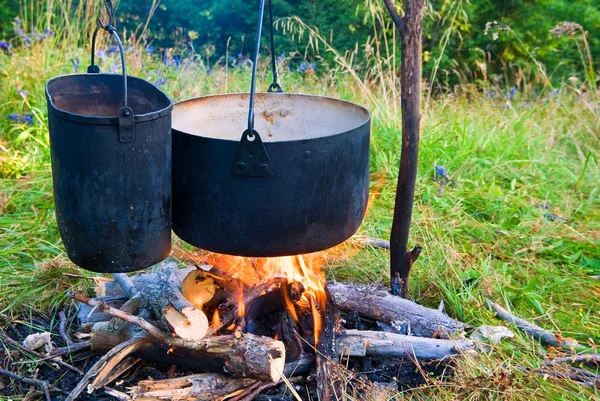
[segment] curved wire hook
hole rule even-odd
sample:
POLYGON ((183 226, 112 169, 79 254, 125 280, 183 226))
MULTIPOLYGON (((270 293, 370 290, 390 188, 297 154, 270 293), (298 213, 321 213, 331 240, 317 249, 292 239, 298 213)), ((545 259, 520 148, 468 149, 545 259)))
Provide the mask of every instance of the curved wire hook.
POLYGON ((105 6, 109 19, 107 24, 102 23, 100 17, 97 18, 97 22, 98 28, 104 29, 106 31, 110 33, 114 31, 116 31, 115 24, 115 10, 111 0, 105 0, 105 6))

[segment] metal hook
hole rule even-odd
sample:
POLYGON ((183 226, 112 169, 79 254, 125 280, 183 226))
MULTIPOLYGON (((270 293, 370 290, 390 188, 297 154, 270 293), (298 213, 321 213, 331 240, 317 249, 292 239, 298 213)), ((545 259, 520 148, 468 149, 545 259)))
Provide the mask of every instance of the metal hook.
POLYGON ((109 19, 107 24, 103 24, 99 17, 97 19, 97 24, 99 28, 103 29, 108 32, 111 33, 116 30, 115 25, 115 10, 114 8, 111 0, 105 0, 105 6, 108 16, 109 19))

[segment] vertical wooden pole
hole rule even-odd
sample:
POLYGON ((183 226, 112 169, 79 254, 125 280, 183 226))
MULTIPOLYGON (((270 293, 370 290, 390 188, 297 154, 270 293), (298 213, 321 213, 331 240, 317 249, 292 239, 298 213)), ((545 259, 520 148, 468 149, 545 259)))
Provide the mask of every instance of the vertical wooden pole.
POLYGON ((418 151, 420 132, 420 84, 422 72, 421 67, 422 60, 421 56, 422 26, 425 0, 406 0, 404 9, 405 15, 400 18, 395 7, 394 0, 383 0, 394 22, 400 33, 402 41, 401 52, 401 98, 402 120, 402 147, 393 221, 390 242, 391 261, 390 265, 391 293, 408 297, 408 282, 410 271, 421 250, 419 245, 409 252, 407 247, 413 208, 413 204, 417 171, 418 151))

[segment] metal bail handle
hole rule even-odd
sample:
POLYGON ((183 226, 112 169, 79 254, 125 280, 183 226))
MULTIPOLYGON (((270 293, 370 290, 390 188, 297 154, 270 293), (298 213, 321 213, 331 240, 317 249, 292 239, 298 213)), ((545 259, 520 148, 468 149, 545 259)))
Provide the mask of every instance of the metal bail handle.
MULTIPOLYGON (((270 159, 260 135, 254 128, 254 107, 256 91, 256 80, 258 59, 260 50, 260 39, 261 39, 265 5, 265 0, 260 0, 257 27, 257 35, 252 72, 248 119, 248 128, 243 133, 236 154, 234 161, 233 172, 234 176, 243 177, 267 177, 272 175, 270 159)), ((269 92, 283 92, 277 81, 276 63, 274 54, 273 23, 271 0, 269 0, 271 32, 271 49, 273 76, 273 82, 269 87, 269 92)))
POLYGON ((119 131, 119 142, 124 143, 128 143, 135 140, 135 132, 134 111, 127 105, 128 93, 127 74, 125 58, 125 54, 122 42, 114 27, 115 19, 115 11, 111 0, 105 0, 105 5, 109 18, 109 22, 104 25, 98 17, 97 22, 97 27, 94 32, 92 39, 91 64, 88 68, 87 73, 100 73, 99 67, 94 63, 95 59, 95 50, 97 35, 101 29, 112 35, 115 39, 119 48, 121 59, 123 78, 123 107, 118 111, 119 131))

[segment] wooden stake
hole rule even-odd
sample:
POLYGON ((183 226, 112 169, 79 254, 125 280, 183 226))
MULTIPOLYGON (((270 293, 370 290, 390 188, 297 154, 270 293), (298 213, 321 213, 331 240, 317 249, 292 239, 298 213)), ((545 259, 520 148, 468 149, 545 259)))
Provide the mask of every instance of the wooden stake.
POLYGON ((401 75, 402 141, 401 159, 398 178, 394 213, 390 241, 391 260, 390 265, 391 291, 394 295, 408 296, 408 279, 410 271, 420 252, 419 246, 409 252, 407 247, 413 208, 414 195, 416 182, 421 113, 420 108, 421 52, 422 23, 424 8, 424 0, 409 0, 405 2, 405 17, 400 17, 397 12, 393 0, 383 0, 402 38, 401 75))

